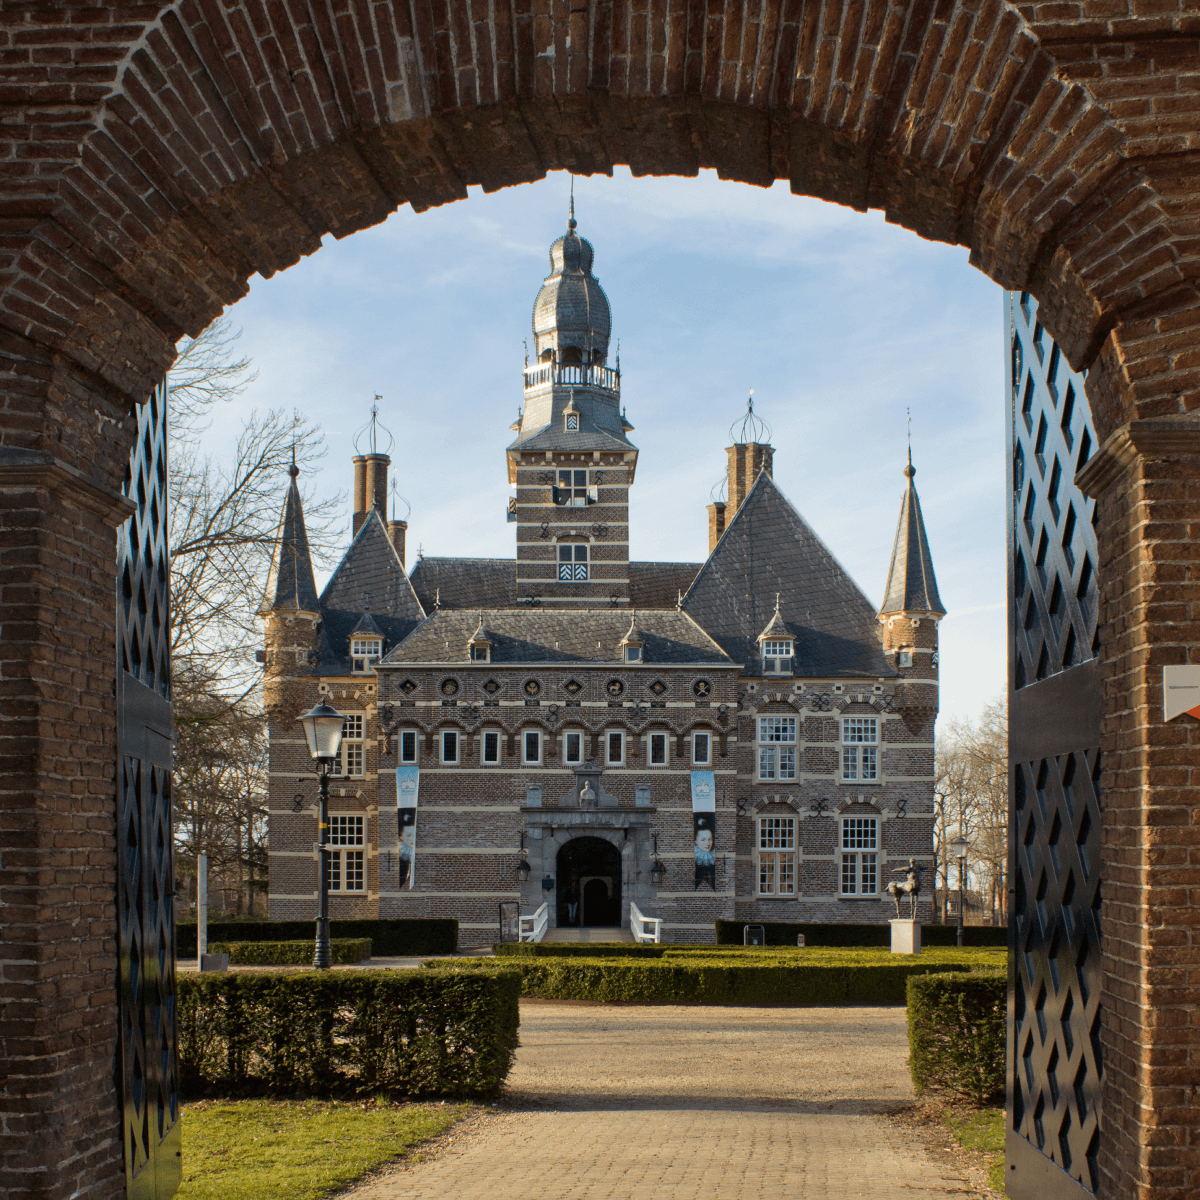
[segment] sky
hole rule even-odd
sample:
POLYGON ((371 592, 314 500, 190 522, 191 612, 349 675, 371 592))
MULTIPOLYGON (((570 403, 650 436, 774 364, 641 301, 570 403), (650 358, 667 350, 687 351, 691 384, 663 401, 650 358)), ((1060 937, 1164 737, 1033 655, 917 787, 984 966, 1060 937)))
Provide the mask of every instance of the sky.
MULTIPOLYGON (((702 561, 707 555, 707 506, 723 477, 731 426, 740 427, 751 388, 756 411, 770 426, 776 482, 875 605, 881 601, 903 488, 908 412, 916 479, 946 618, 940 629, 942 716, 974 718, 1005 686, 1005 612, 1003 291, 968 264, 967 251, 930 242, 869 215, 791 194, 784 181, 767 190, 715 178, 636 178, 620 167, 612 175, 575 179, 577 230, 595 246, 594 270, 614 313, 612 359, 619 339, 624 404, 640 454, 630 505, 632 559, 702 561)), ((259 374, 246 396, 251 406, 297 410, 323 427, 329 454, 307 488, 319 496, 342 493, 348 541, 353 446, 376 394, 394 442, 392 471, 409 506, 409 567, 418 554, 512 557, 505 452, 522 399, 521 376, 534 298, 549 269, 548 245, 565 230, 570 178, 556 172, 543 180, 415 214, 408 208, 341 242, 328 236, 319 252, 270 279, 252 278, 249 295, 226 312, 259 374)), ((232 413, 209 428, 205 448, 219 458, 231 449, 239 423, 232 413)))

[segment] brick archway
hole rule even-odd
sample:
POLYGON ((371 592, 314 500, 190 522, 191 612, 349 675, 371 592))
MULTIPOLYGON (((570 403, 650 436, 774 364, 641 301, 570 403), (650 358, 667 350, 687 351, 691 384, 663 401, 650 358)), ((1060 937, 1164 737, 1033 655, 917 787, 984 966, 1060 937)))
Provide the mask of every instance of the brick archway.
POLYGON ((1162 725, 1155 671, 1197 641, 1188 525, 1196 519, 1200 382, 1196 158, 1200 145, 1193 81, 1200 67, 1200 18, 1113 15, 1110 0, 1011 5, 1000 0, 586 0, 378 0, 184 0, 153 8, 7 6, 0 20, 4 93, 0 322, 4 416, 0 463, 0 665, 6 721, 2 893, 7 987, 3 1053, 37 1063, 6 1105, 58 1130, 21 1150, 14 1196, 115 1195, 121 1180, 109 1065, 116 1032, 112 977, 114 726, 112 527, 128 511, 119 492, 136 424, 128 415, 162 376, 181 333, 195 332, 242 294, 252 273, 270 274, 408 203, 418 209, 543 176, 549 170, 689 174, 706 167, 755 185, 786 177, 795 192, 887 214, 923 236, 969 246, 974 264, 1003 286, 1035 293, 1043 323, 1077 369, 1084 369, 1101 441, 1100 557, 1104 581, 1108 1046, 1110 1067, 1103 1174, 1109 1195, 1165 1196, 1181 1177, 1200 1184, 1200 1159, 1172 1068, 1175 1045, 1144 1014, 1186 1011, 1186 920, 1151 920, 1197 883, 1183 828, 1191 818, 1189 729, 1162 725))

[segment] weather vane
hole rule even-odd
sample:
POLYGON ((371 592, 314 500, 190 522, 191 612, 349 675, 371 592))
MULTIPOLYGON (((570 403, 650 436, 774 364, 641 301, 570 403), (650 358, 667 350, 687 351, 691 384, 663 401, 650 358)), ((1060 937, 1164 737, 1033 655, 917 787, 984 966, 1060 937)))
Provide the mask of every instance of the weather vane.
POLYGON ((380 432, 387 434, 388 442, 387 449, 381 452, 389 454, 395 445, 394 438, 391 432, 379 419, 379 402, 384 398, 376 393, 370 411, 370 420, 356 432, 353 442, 355 451, 361 453, 359 442, 366 434, 369 454, 374 454, 380 453, 378 446, 380 432))

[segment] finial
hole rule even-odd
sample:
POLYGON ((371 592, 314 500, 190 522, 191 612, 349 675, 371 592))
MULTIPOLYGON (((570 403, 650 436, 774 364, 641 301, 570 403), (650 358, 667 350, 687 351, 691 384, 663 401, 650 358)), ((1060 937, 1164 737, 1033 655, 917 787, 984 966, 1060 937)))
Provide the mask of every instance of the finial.
POLYGON ((775 615, 780 615, 780 593, 776 593, 775 610, 775 615))
POLYGON ((398 494, 398 480, 394 475, 391 481, 390 488, 392 495, 392 518, 394 522, 397 518, 397 499, 404 499, 406 506, 406 515, 404 519, 406 522, 411 513, 411 505, 406 498, 398 494))
POLYGON ((388 435, 389 442, 387 449, 382 453, 389 454, 394 446, 394 438, 390 431, 379 419, 379 402, 384 398, 380 395, 375 393, 368 423, 358 430, 354 437, 354 450, 359 453, 359 442, 365 433, 368 439, 369 453, 374 454, 378 453, 378 434, 380 430, 388 435))
POLYGON ((296 462, 296 449, 295 440, 293 439, 291 450, 291 463, 288 469, 288 474, 293 480, 298 477, 300 472, 296 462))
POLYGON ((528 344, 527 340, 523 340, 523 344, 525 353, 525 360, 524 364, 527 369, 529 363, 528 344))
POLYGON ((736 421, 730 428, 730 440, 737 444, 758 443, 769 443, 772 436, 772 431, 769 425, 754 411, 753 402, 754 388, 750 388, 747 404, 747 412, 740 427, 740 431, 734 432, 737 427, 736 421))
POLYGON ((907 423, 907 440, 908 444, 907 453, 907 465, 903 473, 911 481, 915 474, 915 469, 912 464, 911 439, 911 410, 906 407, 907 423))
POLYGON ((575 217, 573 191, 574 178, 572 173, 571 177, 568 228, 572 232, 577 228, 577 223, 575 217))

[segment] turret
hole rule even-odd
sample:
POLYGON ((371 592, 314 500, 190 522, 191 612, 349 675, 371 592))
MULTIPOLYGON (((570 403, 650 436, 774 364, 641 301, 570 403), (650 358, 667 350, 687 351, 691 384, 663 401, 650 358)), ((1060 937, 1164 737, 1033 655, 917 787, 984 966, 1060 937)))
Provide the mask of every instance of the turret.
POLYGON ((265 647, 259 658, 265 664, 263 690, 264 707, 269 710, 284 703, 287 681, 299 675, 308 675, 314 658, 321 621, 321 615, 298 484, 299 470, 294 461, 288 469, 290 481, 285 499, 264 597, 257 612, 265 621, 265 647))
POLYGON ((936 687, 938 676, 938 623, 947 614, 940 599, 919 500, 913 481, 915 474, 910 449, 908 463, 904 471, 907 486, 903 496, 883 602, 877 616, 884 627, 884 648, 893 666, 908 680, 932 682, 935 689, 931 698, 921 703, 921 707, 937 707, 936 687))

